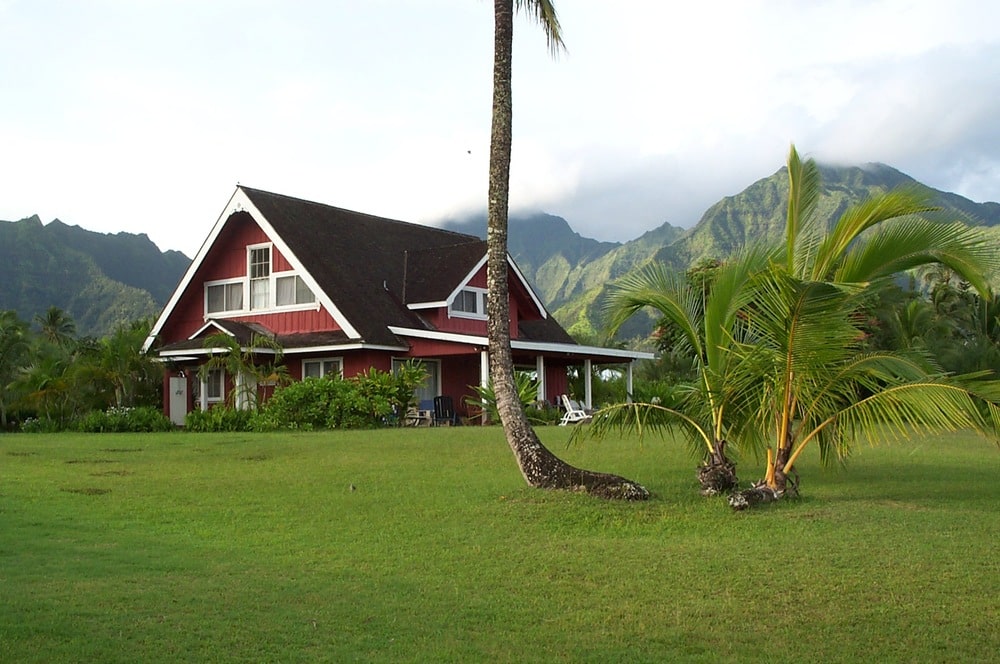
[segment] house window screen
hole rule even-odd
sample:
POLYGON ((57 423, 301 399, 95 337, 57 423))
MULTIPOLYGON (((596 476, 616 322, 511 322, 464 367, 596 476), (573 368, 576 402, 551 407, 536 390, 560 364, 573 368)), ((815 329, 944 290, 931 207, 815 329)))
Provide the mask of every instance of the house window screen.
POLYGON ((303 379, 308 378, 337 377, 342 375, 342 365, 340 359, 324 359, 322 360, 311 360, 303 361, 303 379))
POLYGON ((224 394, 224 372, 220 369, 213 369, 208 372, 206 379, 206 396, 208 401, 222 401, 224 394))
POLYGON ((473 291, 465 290, 460 292, 455 297, 455 302, 451 305, 453 310, 471 314, 476 314, 481 313, 479 310, 479 293, 473 291))
POLYGON ((270 303, 270 276, 271 270, 270 247, 250 248, 249 261, 250 285, 251 309, 257 309, 267 308, 270 303))
POLYGON ((316 300, 315 296, 311 290, 299 276, 287 276, 276 278, 276 302, 277 306, 283 306, 312 303, 316 300))
POLYGON ((456 296, 452 305, 452 310, 465 313, 482 314, 485 312, 485 307, 479 308, 483 300, 479 292, 470 290, 462 290, 456 296))
POLYGON ((206 309, 208 313, 216 313, 230 311, 238 311, 243 309, 243 283, 231 283, 210 285, 206 287, 206 309))

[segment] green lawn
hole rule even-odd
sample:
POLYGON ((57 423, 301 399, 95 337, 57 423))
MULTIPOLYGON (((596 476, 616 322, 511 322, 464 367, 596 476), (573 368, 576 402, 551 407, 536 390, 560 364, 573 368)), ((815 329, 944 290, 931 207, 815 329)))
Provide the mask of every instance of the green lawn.
MULTIPOLYGON (((0 435, 0 662, 311 661, 518 662, 834 662, 838 661, 985 662, 1000 653, 1000 451, 972 435, 930 438, 890 447, 859 449, 848 469, 821 470, 813 457, 802 464, 804 498, 752 512, 732 513, 723 500, 698 497, 693 462, 682 446, 653 439, 566 446, 567 429, 541 428, 542 440, 570 462, 639 479, 655 494, 649 503, 616 504, 580 495, 526 489, 497 427, 286 434, 0 435)), ((745 482, 763 472, 750 458, 740 465, 745 482)))

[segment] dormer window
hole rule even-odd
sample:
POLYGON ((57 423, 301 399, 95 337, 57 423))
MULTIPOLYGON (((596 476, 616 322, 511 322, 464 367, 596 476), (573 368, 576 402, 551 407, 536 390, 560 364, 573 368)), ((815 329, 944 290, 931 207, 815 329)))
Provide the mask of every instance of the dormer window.
POLYGON ((450 308, 450 313, 458 317, 479 318, 486 318, 486 289, 468 287, 459 291, 452 302, 450 308))

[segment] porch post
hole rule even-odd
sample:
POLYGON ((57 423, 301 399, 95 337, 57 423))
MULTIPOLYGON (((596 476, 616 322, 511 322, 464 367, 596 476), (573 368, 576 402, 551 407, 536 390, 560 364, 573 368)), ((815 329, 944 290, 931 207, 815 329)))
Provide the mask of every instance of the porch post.
POLYGON ((200 377, 199 380, 200 385, 199 398, 199 410, 204 411, 208 410, 207 400, 208 384, 207 377, 200 377))
POLYGON ((584 398, 585 406, 588 410, 592 408, 592 365, 591 360, 588 358, 584 360, 585 388, 585 396, 584 398))
POLYGON ((536 371, 538 378, 538 387, 536 399, 540 402, 545 401, 547 390, 545 371, 545 364, 543 355, 536 356, 536 371))
MULTIPOLYGON (((480 352, 480 387, 487 388, 490 382, 489 361, 488 350, 484 350, 480 352)), ((487 414, 485 399, 482 404, 483 406, 481 423, 485 424, 488 418, 487 414)))
POLYGON ((484 350, 480 352, 480 386, 486 388, 489 384, 490 377, 489 368, 489 362, 488 351, 484 350))

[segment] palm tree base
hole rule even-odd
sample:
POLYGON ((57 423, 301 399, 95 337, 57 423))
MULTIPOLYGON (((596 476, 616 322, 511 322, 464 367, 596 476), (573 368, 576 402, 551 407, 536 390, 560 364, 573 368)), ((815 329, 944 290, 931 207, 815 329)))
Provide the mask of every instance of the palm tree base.
POLYGON ((764 504, 772 503, 788 496, 798 496, 797 482, 788 481, 784 488, 775 488, 767 485, 766 479, 754 484, 750 488, 732 493, 729 497, 729 504, 735 511, 740 511, 764 504))
POLYGON ((533 431, 529 429, 522 438, 508 438, 515 441, 511 446, 523 475, 529 487, 580 492, 611 500, 640 501, 649 499, 650 493, 645 487, 638 483, 616 475, 577 468, 560 459, 539 442, 533 431))
POLYGON ((738 486, 738 481, 735 464, 727 460, 718 461, 713 460, 698 467, 697 475, 701 488, 700 493, 704 496, 715 496, 729 493, 738 486))
POLYGON ((697 475, 701 488, 701 495, 706 496, 714 496, 729 493, 738 487, 738 480, 736 472, 736 465, 728 459, 725 453, 727 442, 719 439, 715 444, 714 449, 709 456, 697 470, 697 475))

